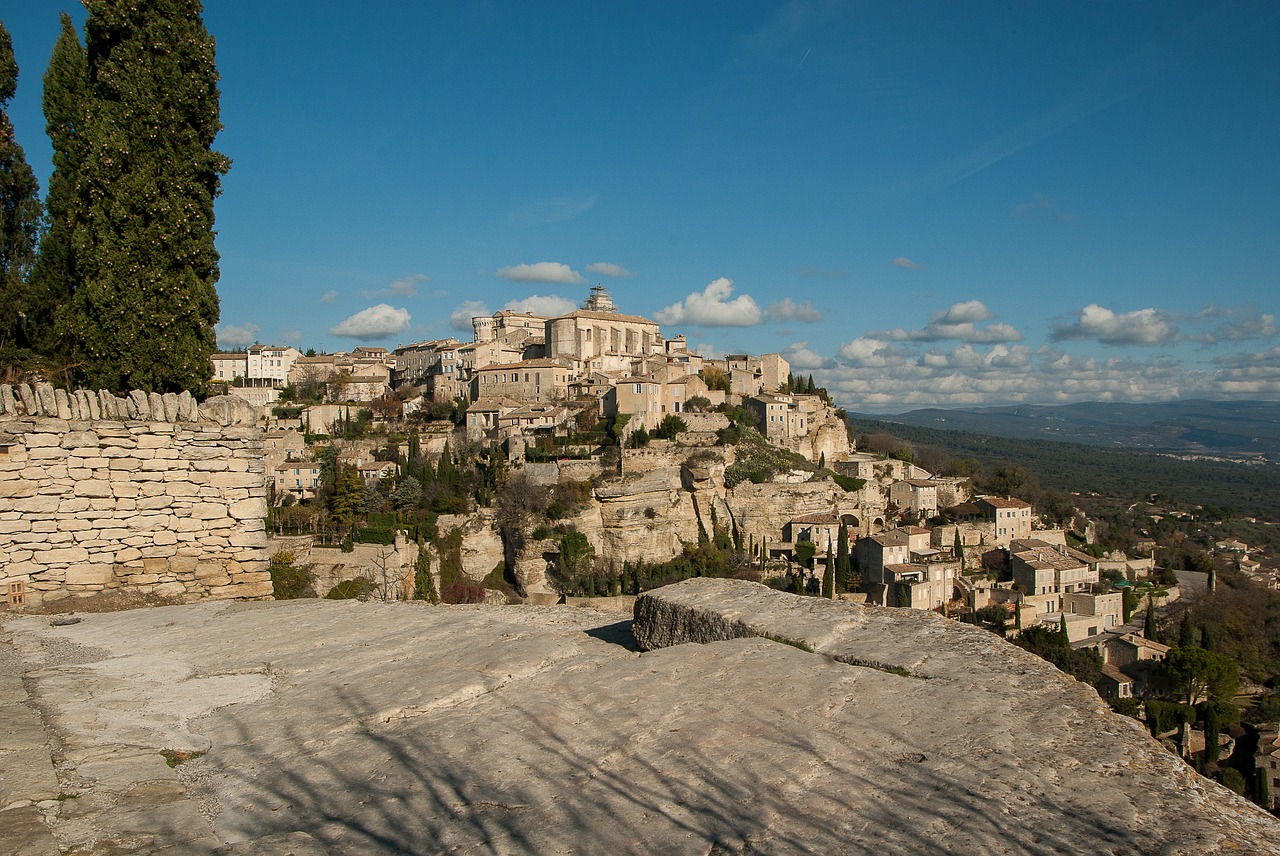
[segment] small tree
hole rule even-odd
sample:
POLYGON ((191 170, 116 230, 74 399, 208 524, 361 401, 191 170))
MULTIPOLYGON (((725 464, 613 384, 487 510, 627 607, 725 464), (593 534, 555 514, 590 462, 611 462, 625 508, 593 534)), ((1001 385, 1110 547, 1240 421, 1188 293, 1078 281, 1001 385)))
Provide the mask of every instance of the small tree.
POLYGON ((667 414, 652 435, 655 438, 669 440, 674 440, 677 435, 687 430, 687 423, 681 418, 674 414, 667 414))
POLYGON ((418 543, 419 552, 414 565, 414 599, 423 600, 433 604, 439 603, 439 597, 430 568, 430 556, 426 544, 420 539, 418 543))
POLYGON ((594 549, 584 534, 576 531, 564 533, 560 540, 560 555, 551 580, 552 584, 563 594, 580 593, 593 593, 594 549))
POLYGON ((828 540, 828 545, 823 582, 822 596, 829 599, 834 599, 835 595, 835 564, 832 546, 828 540))
POLYGON ((308 568, 295 566, 295 555, 290 551, 280 551, 271 556, 268 568, 273 588, 273 597, 277 600, 295 599, 305 597, 313 597, 316 595, 309 590, 313 580, 308 568))
POLYGON ((1238 669, 1233 661, 1223 655, 1196 647, 1185 648, 1179 647, 1172 649, 1162 663, 1162 672, 1177 695, 1187 703, 1193 705, 1206 698, 1222 701, 1230 700, 1239 685, 1238 669))
POLYGON ((847 528, 843 523, 839 527, 836 551, 836 563, 835 570, 837 590, 843 592, 849 591, 849 587, 852 564, 849 552, 849 540, 847 528))

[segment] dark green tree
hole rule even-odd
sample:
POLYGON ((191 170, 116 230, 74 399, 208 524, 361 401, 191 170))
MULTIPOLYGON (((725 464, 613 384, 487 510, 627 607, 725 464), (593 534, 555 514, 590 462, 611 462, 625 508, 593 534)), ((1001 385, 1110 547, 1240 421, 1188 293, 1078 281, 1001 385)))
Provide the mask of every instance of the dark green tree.
POLYGON ((1197 645, 1199 635, 1191 619, 1191 610, 1184 610, 1179 630, 1179 646, 1186 648, 1193 647, 1197 645))
POLYGON ((161 391, 190 390, 203 397, 210 381, 210 357, 216 346, 218 255, 214 245, 214 200, 230 161, 211 147, 221 127, 214 40, 204 28, 200 0, 84 0, 88 13, 85 31, 88 87, 84 126, 84 155, 78 183, 85 214, 75 225, 72 244, 79 283, 67 321, 73 357, 83 362, 84 381, 91 387, 161 391))
POLYGON ((59 315, 69 304, 79 282, 71 240, 75 223, 83 214, 83 201, 76 190, 84 151, 84 127, 87 91, 87 67, 85 53, 70 16, 64 11, 61 15, 61 29, 44 76, 42 102, 47 132, 53 147, 53 168, 46 194, 47 228, 40 240, 38 257, 30 279, 31 305, 27 318, 35 345, 45 356, 61 358, 63 349, 58 332, 59 315))
POLYGON ((8 30, 0 22, 0 356, 6 365, 14 365, 19 354, 30 357, 31 333, 27 319, 33 307, 28 288, 28 278, 35 260, 37 243, 42 222, 42 210, 38 194, 38 183, 17 140, 14 128, 8 116, 7 105, 16 92, 18 68, 8 30))
POLYGON ((836 552, 836 565, 835 569, 837 590, 843 592, 849 591, 849 586, 852 567, 852 562, 849 553, 849 538, 846 526, 841 524, 839 528, 836 552))
POLYGON ((1205 698, 1221 701, 1230 701, 1239 685, 1239 675, 1237 665, 1226 656, 1194 647, 1179 647, 1171 650, 1161 665, 1163 674, 1176 694, 1188 704, 1196 704, 1205 698))
POLYGON ((430 570, 430 556, 426 544, 420 539, 418 543, 419 553, 414 565, 414 598, 418 600, 424 600, 434 604, 440 602, 433 577, 430 570))
POLYGON ((829 541, 822 585, 822 596, 830 599, 834 599, 836 582, 834 552, 829 541))

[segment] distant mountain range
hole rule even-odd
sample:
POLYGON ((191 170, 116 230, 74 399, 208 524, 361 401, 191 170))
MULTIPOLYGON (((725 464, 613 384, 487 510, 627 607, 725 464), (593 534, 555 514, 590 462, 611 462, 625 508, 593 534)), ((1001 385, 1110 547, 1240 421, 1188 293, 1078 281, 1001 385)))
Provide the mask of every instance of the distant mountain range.
POLYGON ((1187 400, 1152 404, 1092 402, 1063 405, 1020 405, 963 409, 919 409, 894 416, 854 414, 859 417, 922 427, 976 433, 1023 440, 1053 440, 1107 447, 1213 457, 1238 460, 1263 458, 1280 463, 1280 402, 1187 400))

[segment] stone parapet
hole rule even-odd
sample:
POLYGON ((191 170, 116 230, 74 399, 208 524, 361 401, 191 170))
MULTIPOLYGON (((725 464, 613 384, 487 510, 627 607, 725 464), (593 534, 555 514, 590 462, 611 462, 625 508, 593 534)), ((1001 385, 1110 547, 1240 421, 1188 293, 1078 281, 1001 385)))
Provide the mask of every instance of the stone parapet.
POLYGON ((159 395, 135 391, 121 398, 106 392, 67 391, 23 384, 0 386, 0 599, 11 607, 37 606, 65 598, 115 590, 183 601, 213 598, 263 597, 272 594, 265 549, 266 492, 261 435, 252 406, 231 397, 214 398, 198 406, 189 393, 159 395))

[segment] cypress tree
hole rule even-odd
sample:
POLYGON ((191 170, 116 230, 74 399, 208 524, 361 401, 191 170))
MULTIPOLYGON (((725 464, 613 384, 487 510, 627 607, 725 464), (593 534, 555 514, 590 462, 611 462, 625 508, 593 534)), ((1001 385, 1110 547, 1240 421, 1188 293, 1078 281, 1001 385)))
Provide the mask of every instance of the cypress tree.
POLYGON ((42 219, 42 210, 38 195, 38 183, 17 140, 14 128, 7 114, 7 105, 16 92, 18 68, 8 30, 0 22, 0 352, 6 364, 15 365, 17 355, 30 356, 28 316, 32 308, 28 285, 28 277, 35 261, 36 247, 42 219))
POLYGON ((57 317, 69 304, 78 282, 72 240, 74 224, 84 210, 76 189, 85 146, 83 138, 87 91, 87 70, 85 54, 70 16, 64 11, 61 15, 61 30, 44 77, 42 103, 47 132, 53 147, 53 168, 45 199, 48 224, 39 244, 39 255, 31 278, 32 306, 30 322, 38 349, 47 356, 61 356, 62 346, 56 328, 57 317))
POLYGON ((1192 623, 1190 610, 1184 610, 1180 626, 1179 635, 1179 647, 1192 647, 1196 645, 1197 637, 1196 630, 1192 623))
POLYGON ((834 556, 831 543, 828 539, 826 560, 822 586, 822 596, 830 599, 834 599, 835 593, 835 568, 834 556))
POLYGON ((211 376, 210 357, 216 346, 218 255, 214 245, 214 200, 230 161, 211 147, 221 126, 214 41, 203 26, 200 0, 85 0, 88 16, 85 32, 88 83, 79 189, 85 216, 75 224, 72 243, 79 284, 73 299, 68 326, 74 357, 82 362, 87 385, 115 390, 190 391, 203 397, 211 376))
POLYGON ((1155 623, 1153 602, 1151 595, 1148 595, 1147 602, 1147 608, 1144 616, 1143 631, 1144 637, 1151 640, 1156 641, 1157 629, 1155 623))
POLYGON ((849 579, 852 564, 849 554, 849 540, 846 526, 841 524, 839 528, 836 552, 836 565, 835 569, 837 590, 843 592, 848 591, 849 579))

